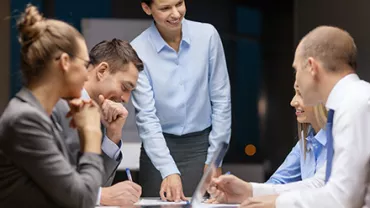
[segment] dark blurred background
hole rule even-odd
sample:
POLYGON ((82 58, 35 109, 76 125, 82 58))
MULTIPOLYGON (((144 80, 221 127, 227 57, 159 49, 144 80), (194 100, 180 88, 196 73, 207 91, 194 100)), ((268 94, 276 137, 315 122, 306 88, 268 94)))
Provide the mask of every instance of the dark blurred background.
MULTIPOLYGON (((294 76, 292 66, 295 48, 300 39, 309 31, 315 27, 322 24, 338 26, 350 32, 355 39, 359 50, 359 67, 358 72, 363 79, 370 80, 370 73, 367 69, 370 64, 370 29, 369 14, 370 1, 364 0, 283 0, 279 1, 269 0, 186 0, 187 10, 187 19, 210 23, 214 25, 220 33, 226 54, 232 90, 233 123, 230 149, 224 161, 224 168, 249 181, 264 181, 281 163, 297 141, 295 114, 289 104, 293 94, 294 76), (251 148, 251 152, 245 152, 247 144, 251 148)), ((69 22, 81 31, 81 20, 85 18, 144 19, 150 19, 142 11, 138 0, 1 0, 0 5, 1 30, 0 37, 0 60, 2 64, 0 79, 0 112, 4 109, 8 101, 19 89, 21 83, 19 73, 19 47, 15 22, 16 18, 29 2, 36 4, 46 17, 59 19, 69 22)), ((118 173, 117 180, 124 179, 124 174, 118 173)), ((131 160, 130 155, 125 155, 125 160, 131 160)))

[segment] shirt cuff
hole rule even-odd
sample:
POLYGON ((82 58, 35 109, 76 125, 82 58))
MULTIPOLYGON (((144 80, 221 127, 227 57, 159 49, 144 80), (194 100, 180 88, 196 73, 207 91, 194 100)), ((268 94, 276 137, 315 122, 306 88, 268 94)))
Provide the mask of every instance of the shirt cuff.
POLYGON ((101 193, 101 187, 99 187, 99 189, 97 197, 96 205, 100 205, 101 193))
MULTIPOLYGON (((205 164, 208 165, 210 164, 213 157, 213 154, 215 153, 208 153, 207 156, 205 164)), ((218 167, 222 167, 223 161, 223 157, 221 161, 220 162, 220 163, 218 167)))
POLYGON ((272 195, 276 194, 276 190, 275 192, 273 185, 269 184, 252 183, 249 183, 252 185, 253 191, 253 197, 255 197, 265 195, 272 195))
POLYGON ((163 165, 163 169, 162 167, 160 172, 162 177, 162 179, 163 179, 170 175, 174 174, 178 174, 181 175, 180 172, 177 167, 176 164, 169 164, 164 166, 163 165))
POLYGON ((102 146, 102 151, 109 157, 117 161, 120 157, 121 151, 122 142, 120 141, 118 145, 116 144, 112 141, 105 135, 103 139, 102 146))

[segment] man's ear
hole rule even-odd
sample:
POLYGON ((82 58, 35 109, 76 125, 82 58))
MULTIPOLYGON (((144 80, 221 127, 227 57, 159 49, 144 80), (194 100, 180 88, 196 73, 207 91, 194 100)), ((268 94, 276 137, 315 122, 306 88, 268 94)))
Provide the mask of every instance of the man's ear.
POLYGON ((141 6, 144 12, 148 15, 152 15, 152 12, 150 6, 145 3, 141 3, 141 6))
POLYGON ((106 62, 101 62, 97 67, 96 74, 97 80, 100 81, 104 79, 107 75, 109 72, 109 64, 106 62))
POLYGON ((310 57, 308 59, 308 68, 309 72, 313 78, 314 79, 316 79, 318 75, 319 71, 319 63, 314 58, 310 57))

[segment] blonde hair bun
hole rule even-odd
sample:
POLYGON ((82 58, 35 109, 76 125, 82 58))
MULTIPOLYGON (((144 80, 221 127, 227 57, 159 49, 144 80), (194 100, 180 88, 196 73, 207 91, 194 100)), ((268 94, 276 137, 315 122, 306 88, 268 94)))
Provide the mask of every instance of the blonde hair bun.
POLYGON ((19 33, 19 41, 22 46, 25 46, 31 43, 40 37, 44 31, 45 31, 46 27, 45 21, 43 17, 39 12, 37 8, 31 4, 28 4, 25 10, 25 11, 21 16, 17 22, 17 26, 19 33))

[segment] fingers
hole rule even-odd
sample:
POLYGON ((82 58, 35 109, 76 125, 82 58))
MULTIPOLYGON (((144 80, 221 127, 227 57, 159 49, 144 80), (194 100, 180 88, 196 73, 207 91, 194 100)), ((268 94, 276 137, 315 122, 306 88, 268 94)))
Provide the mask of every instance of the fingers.
POLYGON ((69 107, 73 106, 71 107, 76 107, 77 106, 78 107, 83 104, 83 103, 82 99, 73 99, 71 100, 67 103, 71 106, 69 107))
POLYGON ((100 94, 98 97, 98 102, 99 106, 102 106, 105 100, 104 96, 100 94))
POLYGON ((112 205, 123 206, 132 205, 138 201, 140 199, 136 197, 129 192, 123 192, 123 193, 113 198, 115 202, 115 204, 112 199, 110 200, 109 204, 112 205))
POLYGON ((212 198, 208 199, 204 202, 210 204, 217 203, 217 202, 216 198, 212 198))
POLYGON ((138 195, 141 195, 142 189, 143 188, 139 185, 133 182, 129 181, 128 181, 131 185, 134 190, 140 194, 138 195))
POLYGON ((130 195, 129 197, 131 202, 132 201, 133 203, 137 202, 140 197, 139 193, 135 191, 134 190, 131 186, 132 191, 128 191, 128 195, 130 195))
POLYGON ((166 197, 167 201, 173 201, 173 197, 171 196, 173 196, 171 190, 172 192, 170 185, 168 185, 166 189, 166 197))
POLYGON ((66 118, 72 117, 73 114, 72 111, 70 111, 66 114, 66 118))
POLYGON ((187 196, 186 198, 182 190, 181 191, 181 200, 186 201, 188 200, 187 196))
POLYGON ((128 112, 126 108, 120 103, 105 99, 101 105, 101 107, 103 114, 104 120, 110 123, 115 121, 120 117, 124 119, 126 119, 128 115, 128 112))
POLYGON ((216 189, 215 192, 214 190, 212 194, 210 194, 211 196, 211 198, 217 198, 215 199, 219 198, 222 192, 221 191, 216 189))
POLYGON ((219 191, 216 193, 216 195, 215 199, 217 199, 212 203, 228 203, 228 202, 226 198, 224 193, 219 191))
POLYGON ((72 99, 74 100, 70 100, 68 104, 69 104, 70 110, 70 112, 66 115, 68 116, 72 116, 70 115, 68 114, 72 114, 79 111, 85 106, 89 106, 94 104, 94 103, 91 99, 87 100, 77 99, 72 99))
POLYGON ((174 194, 174 198, 173 196, 175 202, 179 202, 182 200, 180 199, 182 195, 181 192, 182 192, 178 187, 174 187, 173 190, 174 194))
POLYGON ((127 181, 129 186, 130 186, 130 190, 129 191, 137 198, 139 198, 141 195, 141 187, 138 185, 130 181, 127 181))
POLYGON ((161 187, 160 192, 160 196, 162 201, 166 201, 166 198, 164 194, 166 189, 167 189, 166 182, 167 181, 163 181, 161 187))
POLYGON ((214 183, 218 185, 223 185, 231 182, 235 177, 236 176, 230 175, 221 175, 221 176, 217 178, 213 178, 212 182, 213 180, 213 184, 214 183))

